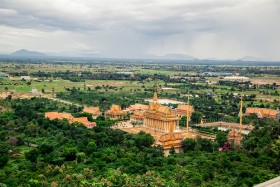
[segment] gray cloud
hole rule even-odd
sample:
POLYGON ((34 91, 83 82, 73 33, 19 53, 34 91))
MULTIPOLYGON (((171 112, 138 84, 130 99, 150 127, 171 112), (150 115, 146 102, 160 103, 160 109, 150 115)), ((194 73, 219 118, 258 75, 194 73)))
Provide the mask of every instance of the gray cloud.
POLYGON ((279 0, 262 0, 258 1, 244 0, 214 0, 210 1, 206 0, 151 0, 147 1, 139 0, 121 0, 117 1, 111 0, 93 1, 81 0, 77 1, 69 0, 42 0, 38 1, 30 0, 0 0, 0 51, 11 51, 23 48, 45 52, 68 52, 79 54, 84 53, 93 54, 97 51, 106 56, 140 57, 146 54, 152 54, 163 55, 169 53, 183 53, 202 58, 214 57, 221 58, 237 58, 248 55, 271 59, 280 59, 279 49, 280 17, 279 0))

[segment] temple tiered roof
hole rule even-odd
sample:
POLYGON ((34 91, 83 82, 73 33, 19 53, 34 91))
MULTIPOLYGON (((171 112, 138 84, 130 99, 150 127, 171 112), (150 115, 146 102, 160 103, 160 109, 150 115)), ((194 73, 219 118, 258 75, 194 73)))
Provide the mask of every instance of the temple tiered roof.
POLYGON ((118 105, 112 105, 112 107, 108 110, 105 112, 108 114, 118 115, 122 115, 126 113, 121 109, 122 108, 118 105))
POLYGON ((179 118, 175 115, 174 115, 169 107, 160 105, 161 104, 155 103, 154 102, 150 104, 148 110, 144 113, 145 117, 156 119, 164 121, 175 120, 179 120, 179 118))
POLYGON ((124 110, 123 111, 119 105, 112 105, 112 107, 108 110, 105 112, 105 116, 106 116, 112 119, 118 119, 123 118, 124 115, 125 117, 126 112, 124 110))
POLYGON ((174 148, 178 148, 182 147, 182 142, 183 138, 181 133, 176 133, 170 132, 170 133, 162 135, 159 140, 159 143, 163 146, 165 150, 167 149, 171 149, 173 145, 174 148))

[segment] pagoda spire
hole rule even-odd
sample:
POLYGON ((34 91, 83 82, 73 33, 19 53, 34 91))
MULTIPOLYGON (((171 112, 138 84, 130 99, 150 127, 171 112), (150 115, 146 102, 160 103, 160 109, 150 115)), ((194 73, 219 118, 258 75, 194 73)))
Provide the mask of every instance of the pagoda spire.
POLYGON ((240 118, 240 127, 239 125, 240 136, 242 136, 242 120, 243 114, 242 109, 243 105, 242 107, 243 102, 242 97, 241 95, 240 102, 240 114, 239 112, 240 118))
POLYGON ((158 101, 157 93, 156 90, 154 92, 153 101, 156 102, 158 101))
POLYGON ((157 85, 155 83, 154 88, 154 92, 153 101, 156 102, 158 101, 157 90, 157 85))
POLYGON ((189 136, 189 91, 188 94, 187 107, 186 122, 186 138, 190 137, 189 136))

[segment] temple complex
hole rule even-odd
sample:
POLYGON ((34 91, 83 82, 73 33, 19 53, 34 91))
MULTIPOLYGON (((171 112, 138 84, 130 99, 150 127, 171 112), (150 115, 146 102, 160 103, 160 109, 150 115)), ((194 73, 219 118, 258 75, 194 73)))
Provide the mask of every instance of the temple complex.
POLYGON ((187 105, 179 105, 179 110, 178 114, 174 113, 174 110, 171 110, 169 107, 161 105, 158 101, 157 94, 155 90, 152 101, 148 107, 144 105, 137 104, 133 105, 126 109, 127 112, 131 112, 133 115, 131 116, 129 124, 125 124, 124 126, 123 121, 111 128, 119 128, 127 132, 136 134, 142 131, 150 134, 154 137, 156 141, 154 145, 161 145, 164 149, 164 155, 168 156, 171 148, 174 147, 176 153, 183 152, 182 147, 182 143, 183 139, 188 138, 195 138, 198 136, 212 140, 215 139, 215 135, 211 135, 197 131, 193 129, 188 130, 188 119, 187 124, 186 130, 182 129, 179 129, 179 122, 180 118, 184 115, 189 119, 190 115, 194 111, 192 106, 189 103, 189 96, 187 105), (134 123, 139 124, 139 126, 135 126, 134 123))
POLYGON ((45 114, 45 118, 49 118, 50 120, 59 119, 59 120, 66 119, 72 124, 72 123, 77 122, 81 123, 87 128, 94 128, 92 127, 96 126, 96 122, 92 122, 88 121, 87 117, 84 117, 74 118, 71 114, 67 113, 50 112, 49 112, 46 112, 45 114))
POLYGON ((99 109, 99 107, 87 107, 83 109, 83 112, 92 114, 92 116, 94 119, 99 116, 101 115, 101 113, 99 109))
POLYGON ((153 102, 151 102, 147 111, 145 112, 144 113, 144 126, 157 130, 159 130, 167 132, 172 131, 172 132, 176 130, 176 126, 177 127, 179 122, 179 118, 174 114, 172 112, 170 108, 169 107, 160 105, 157 101, 158 100, 156 91, 154 93, 153 102))
POLYGON ((126 114, 126 112, 122 110, 120 106, 118 105, 112 105, 112 107, 108 110, 105 112, 105 117, 109 117, 111 119, 120 119, 124 118, 124 117, 126 114))

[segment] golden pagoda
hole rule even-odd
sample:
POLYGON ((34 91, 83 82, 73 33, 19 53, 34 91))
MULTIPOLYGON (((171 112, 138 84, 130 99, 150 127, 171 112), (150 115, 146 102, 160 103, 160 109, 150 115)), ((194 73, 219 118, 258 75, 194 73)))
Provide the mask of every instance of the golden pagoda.
POLYGON ((239 112, 240 119, 239 132, 234 129, 236 128, 234 128, 230 131, 228 135, 228 139, 229 143, 234 143, 234 145, 239 145, 241 144, 242 136, 242 114, 243 116, 242 111, 242 98, 241 96, 240 105, 240 114, 239 112))
MULTIPOLYGON (((190 120, 189 116, 190 112, 189 114, 189 108, 187 108, 186 113, 186 138, 189 138, 189 120, 190 120)), ((188 100, 187 105, 190 106, 189 103, 189 92, 188 94, 188 100)))
POLYGON ((159 130, 167 132, 170 131, 174 131, 179 122, 179 118, 176 115, 172 113, 171 109, 169 107, 160 105, 157 101, 158 101, 156 90, 155 89, 153 100, 150 104, 147 111, 144 114, 144 126, 155 129, 155 130, 159 130))

